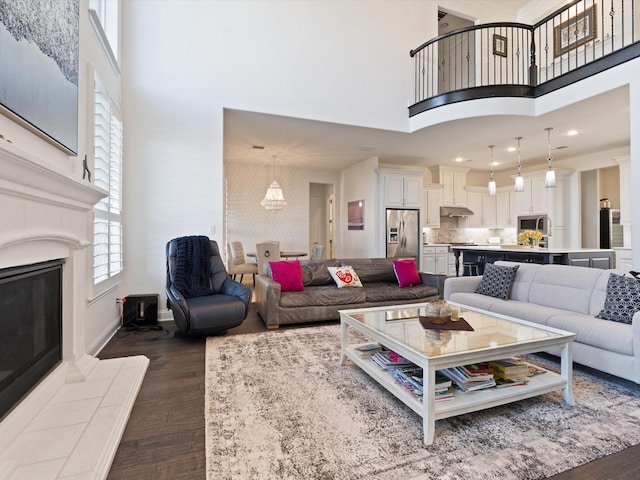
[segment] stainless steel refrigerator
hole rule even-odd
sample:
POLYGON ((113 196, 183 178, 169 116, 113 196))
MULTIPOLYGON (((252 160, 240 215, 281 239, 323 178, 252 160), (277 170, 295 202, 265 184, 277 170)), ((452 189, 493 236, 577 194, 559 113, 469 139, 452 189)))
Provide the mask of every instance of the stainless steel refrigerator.
POLYGON ((386 209, 386 256, 391 257, 414 258, 417 266, 419 265, 420 245, 421 234, 420 227, 419 210, 386 209))

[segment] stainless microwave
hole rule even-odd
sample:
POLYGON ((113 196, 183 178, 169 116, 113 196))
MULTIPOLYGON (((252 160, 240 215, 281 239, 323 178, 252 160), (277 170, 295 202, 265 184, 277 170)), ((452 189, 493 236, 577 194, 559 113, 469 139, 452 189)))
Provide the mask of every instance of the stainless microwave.
POLYGON ((518 231, 521 232, 525 230, 536 230, 541 232, 545 236, 549 236, 550 225, 550 221, 548 215, 535 215, 531 216, 518 216, 518 231))

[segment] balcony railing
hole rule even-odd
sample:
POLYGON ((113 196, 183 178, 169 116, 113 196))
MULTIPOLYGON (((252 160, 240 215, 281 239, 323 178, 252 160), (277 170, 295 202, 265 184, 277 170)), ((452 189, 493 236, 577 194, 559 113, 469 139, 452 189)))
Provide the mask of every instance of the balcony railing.
POLYGON ((576 81, 640 55, 635 0, 576 0, 533 25, 510 22, 483 24, 453 31, 430 40, 409 53, 414 61, 414 104, 410 108, 410 116, 438 106, 470 99, 503 96, 535 97, 576 81))

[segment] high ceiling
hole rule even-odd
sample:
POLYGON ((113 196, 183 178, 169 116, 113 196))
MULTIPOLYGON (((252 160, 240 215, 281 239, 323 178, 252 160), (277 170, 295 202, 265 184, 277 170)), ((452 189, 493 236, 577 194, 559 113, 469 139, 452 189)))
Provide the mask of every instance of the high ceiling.
POLYGON ((551 138, 553 160, 582 156, 598 151, 628 146, 630 139, 629 112, 629 96, 627 88, 620 88, 539 117, 509 116, 498 116, 464 119, 429 127, 413 133, 396 132, 228 109, 225 114, 224 160, 228 163, 270 165, 275 155, 279 166, 339 170, 374 156, 378 157, 381 164, 427 168, 434 165, 457 165, 456 158, 462 158, 461 165, 474 170, 490 170, 490 145, 495 145, 494 158, 499 164, 495 170, 512 168, 517 160, 517 153, 506 150, 516 145, 515 137, 521 137, 521 157, 523 166, 544 161, 547 151, 547 127, 552 127, 551 138), (566 136, 566 131, 574 129, 580 133, 575 136, 566 136), (261 145, 265 149, 254 149, 261 145))

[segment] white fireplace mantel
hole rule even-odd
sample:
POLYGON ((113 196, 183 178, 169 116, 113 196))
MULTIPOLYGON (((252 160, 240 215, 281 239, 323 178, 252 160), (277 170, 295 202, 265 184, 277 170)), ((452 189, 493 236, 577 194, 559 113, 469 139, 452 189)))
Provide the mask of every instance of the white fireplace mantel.
POLYGON ((99 360, 86 353, 85 325, 92 320, 87 309, 87 286, 91 284, 92 209, 108 192, 41 158, 0 139, 0 269, 55 259, 63 259, 62 328, 62 362, 33 389, 0 423, 0 480, 29 479, 104 479, 107 474, 149 362, 146 357, 138 356, 119 359, 99 360))
POLYGON ((75 178, 55 165, 45 162, 40 158, 19 149, 9 142, 0 140, 0 192, 19 197, 34 200, 48 204, 57 205, 86 211, 92 209, 97 202, 108 195, 108 192, 86 181, 75 178))

